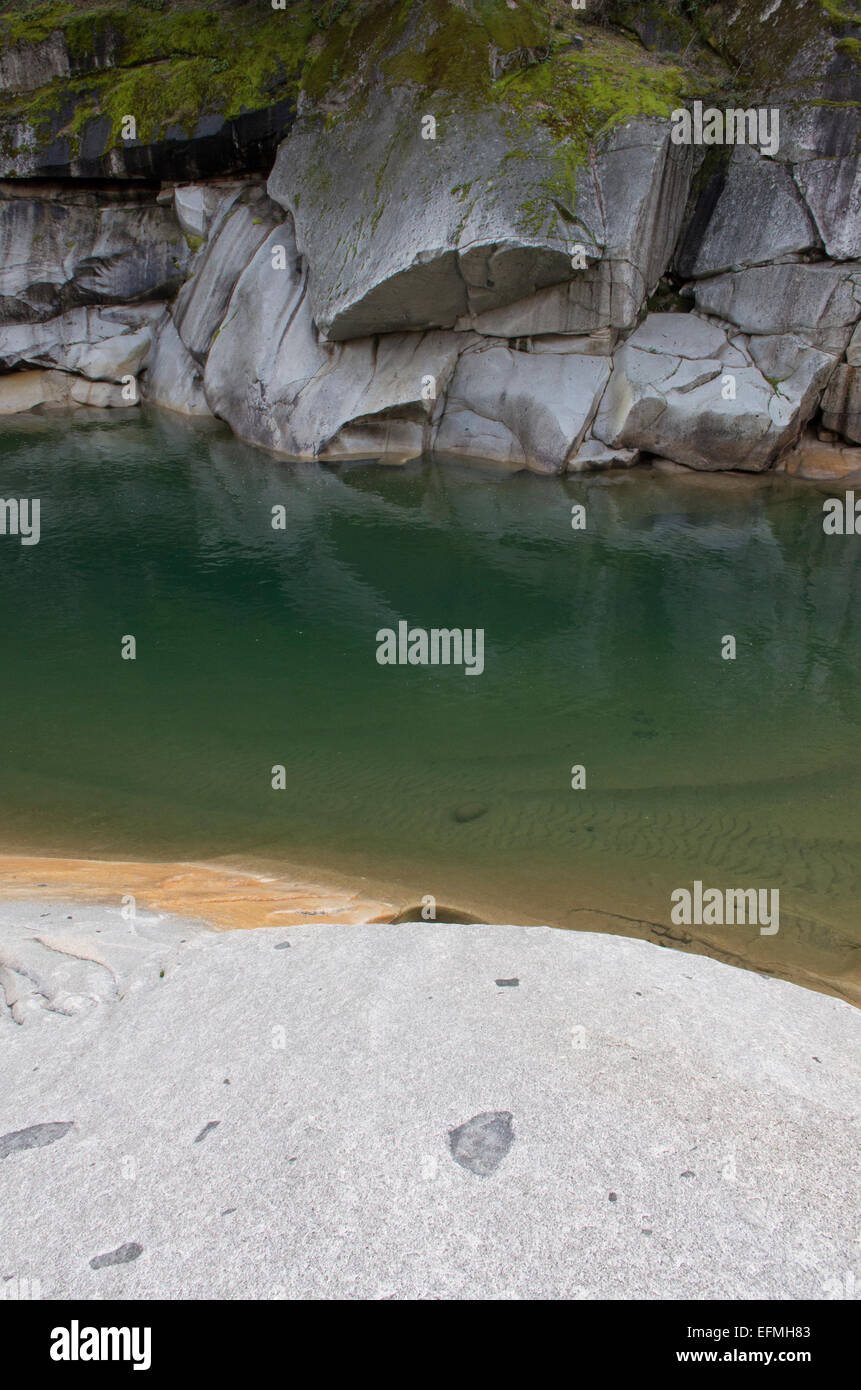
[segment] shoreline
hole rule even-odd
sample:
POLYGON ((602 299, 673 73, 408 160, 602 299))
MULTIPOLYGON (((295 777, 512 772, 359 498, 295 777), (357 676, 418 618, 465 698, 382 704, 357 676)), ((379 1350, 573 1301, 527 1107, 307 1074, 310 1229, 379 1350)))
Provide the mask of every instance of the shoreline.
POLYGON ((0 902, 62 898, 92 904, 132 907, 129 898, 134 899, 134 907, 202 921, 215 931, 248 930, 304 923, 309 925, 329 923, 335 918, 344 925, 385 923, 400 911, 397 906, 359 889, 197 862, 100 860, 87 858, 0 854, 0 902))
MULTIPOLYGON (((278 870, 204 861, 105 860, 74 856, 0 853, 0 909, 4 903, 66 901, 85 906, 110 906, 139 909, 199 922, 215 932, 246 931, 301 925, 399 925, 421 921, 421 908, 393 878, 387 885, 367 877, 286 864, 278 870)), ((539 927, 579 934, 590 932, 633 940, 645 940, 689 959, 702 956, 768 979, 779 979, 861 1008, 861 992, 852 978, 829 977, 795 966, 776 971, 710 940, 690 936, 678 937, 665 924, 603 908, 581 906, 582 925, 543 921, 530 915, 512 924, 527 928, 539 927)), ((440 924, 489 925, 501 919, 475 901, 464 907, 437 902, 435 921, 440 924)))

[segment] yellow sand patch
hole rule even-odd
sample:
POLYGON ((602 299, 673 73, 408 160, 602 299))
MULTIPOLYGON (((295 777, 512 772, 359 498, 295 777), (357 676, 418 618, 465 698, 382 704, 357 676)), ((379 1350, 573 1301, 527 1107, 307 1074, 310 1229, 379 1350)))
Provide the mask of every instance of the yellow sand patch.
POLYGON ((284 926, 302 923, 359 923, 386 922, 399 911, 395 905, 356 891, 203 864, 130 862, 0 855, 0 901, 24 897, 67 898, 82 902, 120 903, 131 894, 139 907, 200 919, 221 930, 284 926))

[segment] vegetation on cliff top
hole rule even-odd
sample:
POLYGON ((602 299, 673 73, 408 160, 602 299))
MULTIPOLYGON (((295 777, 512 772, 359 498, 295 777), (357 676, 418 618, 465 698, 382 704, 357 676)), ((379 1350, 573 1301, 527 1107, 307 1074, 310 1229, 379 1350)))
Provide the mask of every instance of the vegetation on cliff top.
MULTIPOLYGON (((604 128, 633 116, 668 114, 683 98, 719 90, 745 69, 751 80, 761 80, 763 62, 779 68, 773 44, 752 43, 750 25, 761 22, 762 0, 715 4, 708 0, 589 1, 585 12, 562 0, 283 0, 284 9, 273 9, 271 0, 142 0, 132 5, 100 0, 27 0, 15 5, 0 3, 0 51, 38 44, 60 30, 72 72, 29 92, 0 95, 0 123, 22 115, 35 132, 37 145, 64 132, 75 152, 86 124, 96 116, 110 119, 110 143, 119 142, 123 117, 135 116, 138 140, 148 143, 178 129, 191 134, 205 115, 228 119, 281 102, 340 110, 359 107, 369 81, 412 85, 426 94, 447 92, 461 102, 496 102, 549 129, 575 161, 604 128)), ((849 0, 804 0, 791 24, 782 24, 796 52, 802 28, 829 25, 851 43, 856 12, 849 0)))

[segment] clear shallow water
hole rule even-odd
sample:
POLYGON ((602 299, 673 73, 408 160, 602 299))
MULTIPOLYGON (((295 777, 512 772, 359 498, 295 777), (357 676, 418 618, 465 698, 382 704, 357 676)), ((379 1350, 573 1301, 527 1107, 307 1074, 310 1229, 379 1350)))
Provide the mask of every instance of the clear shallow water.
POLYGON ((858 882, 861 780, 858 610, 861 540, 822 534, 822 490, 779 480, 662 477, 648 472, 560 480, 430 465, 322 467, 286 464, 235 442, 224 429, 152 412, 10 421, 0 426, 0 497, 41 497, 43 534, 37 547, 0 536, 0 849, 106 858, 217 859, 250 865, 292 865, 361 876, 409 907, 425 896, 489 919, 615 930, 701 949, 859 997, 858 882), (669 894, 699 878, 708 886, 779 888, 782 926, 776 937, 760 937, 755 927, 669 927, 669 894), (468 678, 460 668, 379 667, 375 632, 402 619, 416 626, 485 628, 485 674, 468 678), (587 505, 587 532, 571 531, 572 503, 587 505), (570 790, 572 764, 587 766, 587 790, 570 790), (721 637, 737 636, 738 660, 721 661, 721 637), (137 661, 120 660, 121 637, 136 635, 137 661), (287 791, 271 790, 270 768, 287 766, 287 791), (287 507, 287 531, 271 529, 273 505, 287 507), (473 804, 483 814, 464 822, 454 812, 473 804))

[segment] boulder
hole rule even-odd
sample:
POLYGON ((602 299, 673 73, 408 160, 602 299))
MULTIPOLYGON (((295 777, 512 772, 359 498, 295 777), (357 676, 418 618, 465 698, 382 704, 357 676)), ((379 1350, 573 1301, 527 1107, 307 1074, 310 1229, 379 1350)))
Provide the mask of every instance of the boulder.
POLYGON ((861 263, 850 261, 842 263, 790 263, 750 268, 696 282, 694 293, 697 307, 706 313, 715 315, 752 334, 774 334, 797 333, 817 348, 839 354, 845 351, 852 329, 861 317, 861 263))
POLYGON ((71 347, 64 363, 65 369, 93 380, 118 383, 128 376, 136 376, 145 362, 152 344, 152 331, 147 327, 135 333, 127 333, 103 338, 95 343, 76 344, 71 347))
POLYGON ((577 452, 587 432, 610 373, 609 359, 576 354, 532 354, 492 345, 479 344, 462 354, 458 362, 432 446, 440 454, 490 459, 506 465, 546 473, 562 473, 571 454, 577 452))
POLYGON ((437 140, 422 139, 423 101, 406 88, 371 91, 360 117, 346 112, 301 121, 280 148, 268 186, 270 195, 295 216, 299 250, 310 260, 312 312, 321 334, 335 341, 379 332, 454 326, 514 337, 536 332, 579 332, 633 322, 643 297, 665 267, 684 208, 692 161, 691 152, 670 145, 667 120, 638 120, 612 129, 592 158, 579 166, 573 190, 561 175, 559 146, 538 122, 528 127, 492 102, 474 109, 451 101, 437 140), (494 327, 487 316, 517 303, 520 308, 494 327), (573 271, 571 254, 579 244, 590 267, 573 271), (559 294, 542 296, 536 316, 530 297, 557 285, 559 294), (573 280, 574 308, 568 308, 567 282, 573 280))
POLYGON ((62 372, 50 370, 32 370, 15 372, 0 376, 0 416, 25 412, 46 404, 56 406, 68 405, 72 377, 62 372))
POLYGON ((598 471, 613 468, 634 466, 639 460, 640 454, 637 449, 611 448, 593 437, 584 440, 577 451, 568 461, 566 467, 567 472, 575 472, 598 471))
POLYGON ((783 456, 776 465, 776 470, 793 477, 810 481, 835 481, 843 483, 861 480, 861 449, 823 443, 805 434, 796 446, 783 456))
MULTIPOLYGON (((720 355, 688 357, 656 350, 655 345, 675 341, 665 320, 688 316, 651 315, 614 357, 613 373, 593 426, 593 436, 612 447, 638 448, 688 466, 705 470, 736 469, 761 472, 792 442, 815 409, 821 389, 835 366, 832 357, 808 349, 789 376, 775 388, 755 366, 728 364, 720 355)), ((720 349, 712 337, 713 325, 703 324, 689 327, 688 347, 720 349)))
POLYGON ((861 367, 840 363, 835 369, 822 400, 823 423, 826 429, 835 431, 849 441, 861 444, 861 367))
POLYGON ((173 316, 176 329, 189 352, 200 362, 204 361, 215 333, 225 314, 229 300, 239 276, 253 258, 258 248, 283 215, 256 189, 251 191, 251 201, 229 205, 195 267, 195 273, 185 284, 177 297, 173 316))
POLYGON ((431 418, 465 340, 452 332, 404 333, 327 345, 319 342, 311 315, 307 267, 297 254, 293 224, 289 220, 271 231, 238 281, 206 363, 205 388, 211 411, 229 423, 239 437, 294 458, 340 458, 387 453, 402 456, 420 453, 431 418), (286 270, 274 269, 272 250, 279 245, 286 249, 286 270))
POLYGON ((146 402, 186 415, 207 416, 211 414, 203 388, 203 370, 182 343, 169 311, 158 330, 145 376, 144 395, 146 402))
POLYGON ((820 245, 817 230, 793 180, 791 169, 777 161, 766 158, 750 146, 738 146, 733 149, 727 170, 720 169, 706 185, 687 228, 677 259, 679 273, 686 278, 698 278, 769 262, 790 254, 813 250, 820 245))
POLYGON ((170 296, 180 287, 191 254, 170 210, 157 204, 151 196, 132 195, 125 201, 74 190, 65 196, 46 188, 41 196, 22 196, 20 191, 8 192, 8 185, 0 187, 0 324, 29 322, 52 318, 79 304, 118 304, 170 296))
MULTIPOLYGON (((104 344, 110 342, 112 347, 104 349, 117 369, 133 357, 140 366, 151 338, 152 310, 161 313, 161 306, 143 305, 139 306, 120 306, 115 309, 79 307, 55 318, 32 323, 17 323, 0 326, 0 370, 13 370, 24 366, 60 368, 71 371, 83 371, 80 362, 89 355, 91 365, 97 361, 95 354, 102 352, 104 344)), ((114 369, 104 355, 101 360, 110 368, 107 379, 119 380, 125 372, 110 373, 114 369)))

